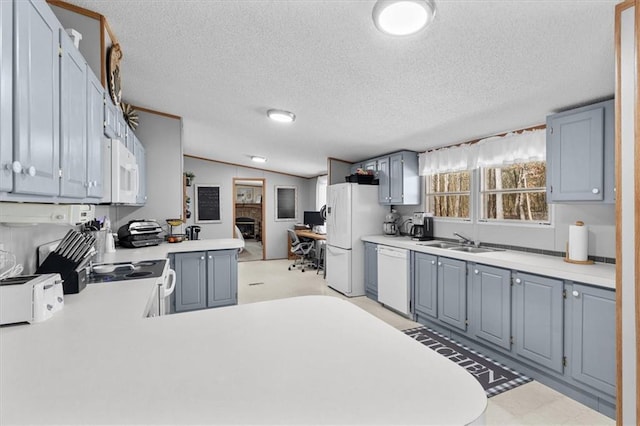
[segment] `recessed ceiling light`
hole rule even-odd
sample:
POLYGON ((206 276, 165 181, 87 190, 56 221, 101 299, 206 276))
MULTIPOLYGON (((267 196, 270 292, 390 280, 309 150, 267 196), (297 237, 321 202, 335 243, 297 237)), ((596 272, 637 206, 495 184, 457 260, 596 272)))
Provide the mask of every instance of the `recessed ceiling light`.
POLYGON ((435 3, 431 0, 378 0, 373 9, 373 19, 376 26, 379 30, 390 35, 403 36, 414 34, 424 28, 434 19, 435 13, 435 3))
POLYGON ((264 157, 256 156, 251 156, 251 160, 255 162, 262 163, 264 163, 268 160, 264 157))
POLYGON ((291 112, 283 110, 273 109, 267 110, 267 116, 271 119, 278 122, 286 123, 290 123, 295 121, 296 115, 291 112))

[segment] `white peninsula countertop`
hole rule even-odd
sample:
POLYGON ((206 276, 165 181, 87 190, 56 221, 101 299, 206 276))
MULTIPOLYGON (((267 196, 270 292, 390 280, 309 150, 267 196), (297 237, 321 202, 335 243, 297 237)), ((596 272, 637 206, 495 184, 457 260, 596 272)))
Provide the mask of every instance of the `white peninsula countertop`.
POLYGON ((0 327, 0 424, 357 424, 483 424, 487 400, 483 389, 467 371, 347 301, 327 296, 307 296, 143 319, 142 314, 152 279, 89 285, 83 292, 65 298, 65 308, 51 319, 42 323, 0 327))
POLYGON ((228 238, 226 239, 217 239, 189 240, 178 243, 170 243, 164 242, 156 246, 152 246, 136 248, 124 248, 118 247, 114 253, 105 253, 102 262, 106 263, 115 262, 141 261, 145 260, 166 258, 168 254, 175 253, 200 251, 232 249, 239 249, 244 247, 244 241, 239 239, 228 238))
POLYGON ((482 253, 469 253, 422 245, 437 242, 437 240, 420 242, 412 240, 408 237, 397 237, 380 235, 364 236, 362 241, 386 245, 434 255, 441 256, 526 272, 561 279, 570 280, 575 282, 593 285, 609 289, 615 290, 615 264, 596 263, 591 265, 574 264, 565 262, 562 257, 543 255, 511 250, 486 252, 482 253))

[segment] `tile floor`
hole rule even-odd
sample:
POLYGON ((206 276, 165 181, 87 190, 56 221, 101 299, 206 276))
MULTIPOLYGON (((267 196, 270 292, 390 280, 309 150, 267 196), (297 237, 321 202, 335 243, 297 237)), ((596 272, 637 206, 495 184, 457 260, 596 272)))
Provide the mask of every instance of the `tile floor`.
MULTIPOLYGON (((328 287, 321 274, 317 275, 314 271, 302 272, 298 270, 288 271, 289 260, 243 262, 238 265, 239 281, 238 297, 240 304, 283 298, 307 295, 327 295, 346 299, 396 328, 400 330, 415 327, 421 325, 385 309, 376 302, 364 297, 348 298, 328 287)), ((615 421, 537 382, 534 381, 489 399, 486 417, 486 425, 615 425, 615 421)))

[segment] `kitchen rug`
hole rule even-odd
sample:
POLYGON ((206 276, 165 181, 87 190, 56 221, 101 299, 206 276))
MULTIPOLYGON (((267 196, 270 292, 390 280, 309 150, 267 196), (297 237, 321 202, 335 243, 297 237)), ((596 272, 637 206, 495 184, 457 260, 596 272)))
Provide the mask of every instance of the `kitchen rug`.
POLYGON ((423 326, 416 328, 408 329, 403 332, 441 355, 448 358, 464 368, 476 378, 486 392, 487 397, 492 397, 531 381, 532 379, 517 372, 464 345, 460 344, 428 327, 423 326))

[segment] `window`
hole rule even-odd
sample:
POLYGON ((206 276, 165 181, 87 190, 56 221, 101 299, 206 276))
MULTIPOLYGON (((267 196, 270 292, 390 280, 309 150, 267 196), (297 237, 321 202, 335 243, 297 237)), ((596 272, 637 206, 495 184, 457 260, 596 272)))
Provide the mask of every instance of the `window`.
POLYGON ((442 173, 430 175, 427 179, 427 203, 428 211, 432 211, 436 217, 456 218, 470 220, 471 171, 461 171, 459 172, 442 173))
POLYGON ((549 223, 549 207, 546 200, 546 163, 541 160, 499 167, 481 168, 480 203, 480 220, 494 220, 515 221, 539 223, 549 223))

